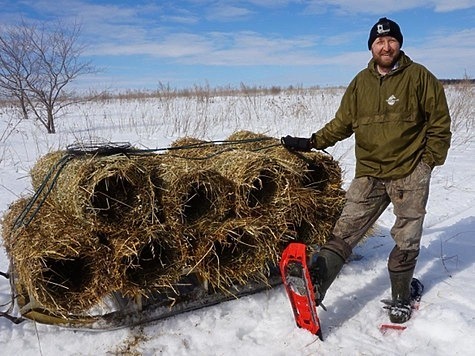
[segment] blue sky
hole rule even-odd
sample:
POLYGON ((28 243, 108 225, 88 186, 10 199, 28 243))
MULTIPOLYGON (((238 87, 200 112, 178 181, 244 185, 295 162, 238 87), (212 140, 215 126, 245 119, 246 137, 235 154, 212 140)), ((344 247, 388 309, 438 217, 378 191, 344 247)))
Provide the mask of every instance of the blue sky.
POLYGON ((0 19, 3 26, 16 23, 22 18, 28 21, 47 21, 59 19, 64 23, 79 22, 82 26, 81 41, 89 47, 83 55, 83 60, 90 60, 102 72, 91 78, 83 78, 82 85, 98 89, 157 89, 161 83, 176 88, 187 88, 196 86, 227 87, 239 87, 241 83, 250 86, 324 86, 347 85, 356 73, 367 65, 370 55, 367 46, 368 33, 372 25, 382 16, 395 20, 401 27, 404 37, 403 50, 414 60, 426 66, 439 78, 475 77, 475 0, 409 0, 389 1, 367 0, 212 0, 153 1, 149 0, 0 0, 1 11, 0 19))

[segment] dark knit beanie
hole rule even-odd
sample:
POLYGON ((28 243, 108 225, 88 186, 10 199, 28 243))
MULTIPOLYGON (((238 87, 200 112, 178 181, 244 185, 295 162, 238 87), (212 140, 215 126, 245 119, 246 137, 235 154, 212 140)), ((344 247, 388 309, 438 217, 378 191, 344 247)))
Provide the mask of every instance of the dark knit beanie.
POLYGON ((395 22, 384 17, 379 19, 377 23, 372 27, 369 35, 368 44, 368 49, 371 50, 372 45, 376 38, 384 36, 389 36, 393 37, 399 41, 400 47, 402 47, 403 41, 403 36, 400 29, 399 25, 395 22))

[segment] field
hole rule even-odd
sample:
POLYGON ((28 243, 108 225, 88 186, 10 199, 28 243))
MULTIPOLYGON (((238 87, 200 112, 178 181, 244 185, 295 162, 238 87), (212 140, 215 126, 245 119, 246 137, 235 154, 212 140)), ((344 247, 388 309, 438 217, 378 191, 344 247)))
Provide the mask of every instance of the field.
MULTIPOLYGON (((98 333, 68 330, 34 323, 13 324, 0 317, 0 340, 3 355, 54 355, 60 353, 67 355, 190 355, 240 355, 246 353, 261 355, 321 354, 326 355, 465 355, 475 348, 475 309, 472 300, 475 290, 475 239, 475 189, 473 183, 475 179, 475 86, 463 83, 445 86, 452 118, 453 141, 446 164, 434 170, 423 239, 416 275, 425 283, 426 290, 421 307, 403 334, 382 335, 376 326, 387 319, 380 300, 389 296, 389 284, 386 267, 387 256, 394 245, 389 232, 393 222, 391 207, 383 214, 372 237, 356 248, 354 252, 364 258, 348 263, 328 293, 325 301, 328 311, 319 310, 325 340, 322 344, 316 337, 296 328, 283 288, 279 287, 270 291, 179 316, 145 327, 98 333)), ((210 141, 222 140, 238 130, 247 130, 278 138, 287 134, 307 137, 332 118, 344 93, 344 88, 325 88, 259 91, 242 88, 238 91, 222 93, 198 87, 182 96, 165 88, 152 95, 132 95, 112 96, 69 107, 56 121, 57 134, 47 134, 42 126, 30 120, 20 121, 18 113, 13 106, 5 104, 0 108, 0 217, 12 202, 33 192, 29 172, 38 159, 49 152, 61 149, 74 142, 129 142, 136 147, 164 151, 178 138, 189 137, 210 141)), ((350 183, 354 171, 353 142, 351 138, 327 150, 343 168, 344 187, 350 183)), ((5 311, 9 307, 10 293, 8 281, 2 279, 0 285, 0 303, 5 311)), ((9 258, 2 247, 0 254, 0 271, 7 272, 9 258)))

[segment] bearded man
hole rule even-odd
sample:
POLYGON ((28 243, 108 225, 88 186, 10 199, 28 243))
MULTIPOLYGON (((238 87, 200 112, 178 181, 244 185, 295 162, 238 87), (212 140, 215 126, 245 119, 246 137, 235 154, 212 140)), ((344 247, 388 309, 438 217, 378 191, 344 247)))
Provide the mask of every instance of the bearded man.
POLYGON ((396 323, 405 323, 411 316, 411 288, 423 288, 421 283, 413 277, 419 252, 432 169, 445 162, 451 139, 450 125, 451 121, 443 86, 432 73, 423 66, 412 61, 402 50, 403 36, 398 23, 383 17, 370 29, 368 46, 373 56, 367 67, 358 73, 347 88, 334 118, 309 138, 287 136, 282 138, 282 144, 290 150, 309 151, 313 148, 324 149, 355 134, 355 176, 346 192, 346 203, 327 243, 310 257, 310 273, 316 288, 317 305, 321 303, 328 289, 335 279, 354 248, 391 202, 396 219, 390 232, 395 244, 388 258, 388 267, 392 298, 388 306, 390 321, 396 323))

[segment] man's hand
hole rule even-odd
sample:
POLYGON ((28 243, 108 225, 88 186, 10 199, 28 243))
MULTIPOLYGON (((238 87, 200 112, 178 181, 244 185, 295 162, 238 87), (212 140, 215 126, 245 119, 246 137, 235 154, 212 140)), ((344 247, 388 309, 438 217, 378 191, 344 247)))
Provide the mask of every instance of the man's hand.
POLYGON ((312 147, 312 144, 311 139, 307 138, 294 137, 289 135, 286 136, 281 138, 281 142, 283 146, 290 150, 296 151, 307 152, 311 151, 312 147))

